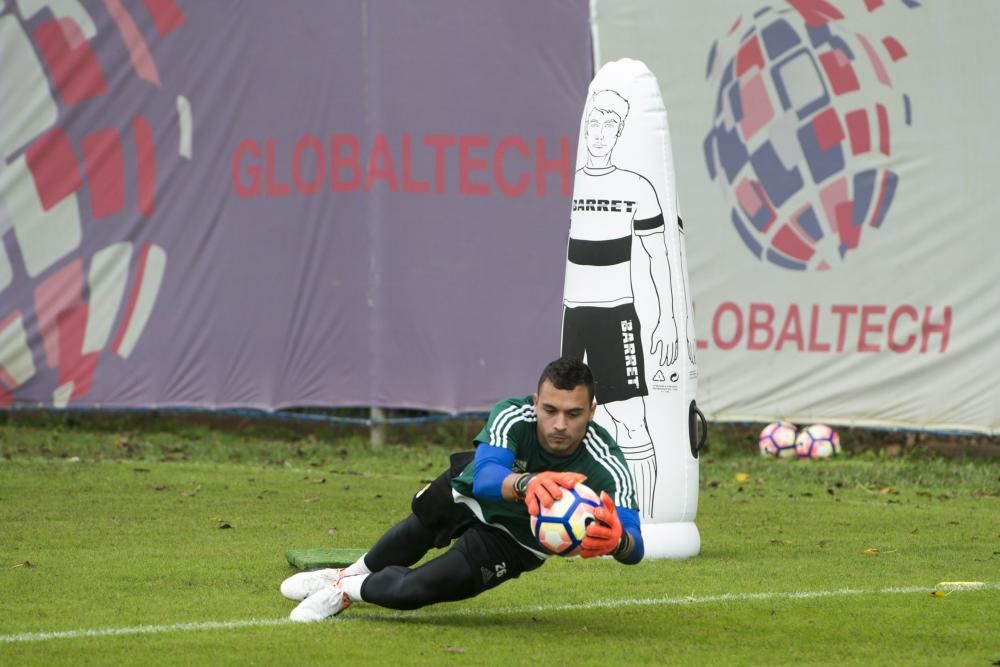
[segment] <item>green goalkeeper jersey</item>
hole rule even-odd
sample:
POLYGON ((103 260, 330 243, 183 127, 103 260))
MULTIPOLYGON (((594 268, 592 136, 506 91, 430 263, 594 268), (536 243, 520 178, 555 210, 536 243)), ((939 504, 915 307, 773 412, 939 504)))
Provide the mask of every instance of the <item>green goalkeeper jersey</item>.
MULTIPOLYGON (((507 449, 514 454, 513 473, 552 471, 581 473, 586 476, 585 484, 598 493, 605 490, 619 508, 638 509, 635 485, 623 456, 616 442, 602 426, 591 421, 582 443, 575 452, 567 456, 558 456, 546 452, 537 441, 537 421, 532 396, 502 400, 493 409, 486 424, 475 439, 479 446, 491 446, 507 449)), ((523 502, 498 501, 473 497, 474 463, 469 463, 463 471, 452 479, 454 499, 469 506, 480 521, 506 531, 523 546, 542 558, 550 556, 532 536, 528 511, 523 502)))

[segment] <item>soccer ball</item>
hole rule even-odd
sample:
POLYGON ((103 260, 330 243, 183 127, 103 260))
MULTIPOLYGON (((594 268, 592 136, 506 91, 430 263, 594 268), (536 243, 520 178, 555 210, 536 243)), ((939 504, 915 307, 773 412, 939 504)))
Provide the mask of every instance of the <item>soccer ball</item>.
POLYGON ((828 458, 841 453, 841 448, 839 436, 833 428, 824 424, 814 424, 802 430, 798 435, 795 442, 795 451, 798 458, 803 459, 813 459, 828 458))
POLYGON ((795 425, 787 422, 779 421, 767 425, 761 432, 758 442, 759 450, 762 456, 778 458, 794 458, 796 454, 796 441, 797 429, 795 425))
POLYGON ((582 540, 585 536, 586 525, 593 520, 593 511, 601 504, 598 495, 586 485, 578 483, 571 489, 563 489, 562 497, 548 507, 542 507, 538 516, 531 516, 530 523, 532 534, 543 547, 559 556, 574 556, 578 554, 582 540))

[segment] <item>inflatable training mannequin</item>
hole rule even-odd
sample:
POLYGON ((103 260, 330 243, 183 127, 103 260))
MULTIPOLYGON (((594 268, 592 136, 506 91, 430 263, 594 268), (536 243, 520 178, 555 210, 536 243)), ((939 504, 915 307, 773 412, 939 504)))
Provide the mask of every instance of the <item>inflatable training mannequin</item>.
POLYGON ((617 438, 636 482, 647 558, 687 558, 700 552, 700 537, 694 521, 697 509, 699 437, 704 438, 704 420, 694 401, 697 385, 696 348, 687 278, 683 227, 678 211, 667 115, 654 74, 640 61, 625 59, 604 65, 590 84, 582 118, 574 185, 563 303, 562 354, 586 360, 595 375, 598 409, 595 419, 617 438))

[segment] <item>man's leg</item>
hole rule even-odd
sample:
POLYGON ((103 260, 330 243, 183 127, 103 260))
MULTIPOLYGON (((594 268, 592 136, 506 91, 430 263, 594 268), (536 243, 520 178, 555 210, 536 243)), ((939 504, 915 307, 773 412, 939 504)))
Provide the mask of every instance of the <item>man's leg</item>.
POLYGON ((470 528, 461 535, 450 550, 438 557, 412 570, 402 566, 390 566, 366 576, 346 577, 341 581, 342 588, 352 600, 358 600, 393 609, 410 610, 441 602, 455 601, 470 598, 540 566, 544 561, 527 551, 504 532, 487 526, 479 525, 470 528))
POLYGON ((452 456, 452 466, 418 493, 411 502, 412 514, 389 529, 368 553, 351 565, 342 569, 331 568, 297 573, 284 580, 280 588, 282 594, 289 599, 300 601, 336 583, 344 576, 368 574, 393 565, 409 566, 417 562, 433 547, 442 547, 450 543, 465 521, 475 520, 465 507, 456 505, 452 498, 450 481, 456 470, 473 457, 470 453, 461 453, 452 456))
POLYGON ((560 355, 585 361, 588 345, 588 335, 592 329, 587 325, 586 316, 588 309, 569 307, 564 305, 562 322, 560 355))
POLYGON ((323 570, 295 575, 282 584, 282 592, 289 598, 302 600, 289 616, 292 620, 301 622, 318 621, 340 613, 354 601, 362 600, 397 609, 414 609, 436 601, 455 600, 472 596, 466 592, 469 578, 464 570, 469 566, 461 555, 451 551, 414 570, 408 568, 421 559, 434 545, 435 533, 412 514, 388 530, 363 557, 343 570, 323 570), (375 583, 374 598, 362 597, 361 586, 371 580, 375 583), (286 588, 298 593, 301 588, 305 594, 296 598, 286 593, 286 588), (458 557, 447 558, 451 553, 458 557))
MULTIPOLYGON (((465 505, 455 504, 452 496, 450 479, 473 459, 474 452, 462 452, 451 456, 451 467, 414 496, 411 504, 412 514, 389 529, 363 557, 343 570, 331 570, 296 574, 282 584, 282 594, 302 601, 289 617, 294 621, 315 621, 338 614, 354 600, 368 600, 361 597, 361 586, 374 574, 376 581, 390 582, 405 577, 408 581, 390 596, 402 600, 399 604, 421 606, 435 602, 471 597, 480 591, 467 593, 463 586, 468 577, 460 573, 460 564, 431 568, 411 581, 409 567, 417 562, 433 547, 443 548, 468 526, 479 523, 465 505), (428 590, 432 590, 442 599, 434 599, 428 590)), ((417 608, 413 606, 395 606, 400 609, 417 608)))
POLYGON ((399 565, 391 565, 364 577, 348 577, 343 580, 344 589, 352 600, 361 600, 392 609, 407 610, 416 609, 433 603, 466 599, 475 595, 473 570, 460 552, 451 550, 415 569, 399 565))
POLYGON ((653 504, 657 471, 655 452, 648 429, 645 417, 645 403, 641 395, 627 399, 604 404, 604 407, 614 423, 616 439, 629 466, 636 485, 640 512, 643 518, 651 518, 653 514, 653 504))
POLYGON ((370 572, 378 572, 392 566, 400 566, 409 567, 421 559, 434 545, 434 533, 423 524, 415 515, 411 514, 388 530, 361 559, 370 572))
MULTIPOLYGON (((377 572, 392 566, 409 567, 419 561, 432 548, 450 540, 442 535, 442 528, 431 529, 413 513, 385 532, 370 550, 354 563, 343 569, 330 569, 293 575, 282 584, 282 592, 288 598, 302 600, 313 592, 330 583, 336 583, 341 577, 377 572), (286 592, 287 587, 292 594, 286 592)), ((428 493, 435 492, 429 488, 428 493)))
POLYGON ((291 613, 290 619, 302 622, 318 621, 338 614, 354 602, 364 601, 397 610, 410 610, 436 603, 470 598, 540 566, 545 562, 522 547, 505 532, 481 524, 467 529, 446 553, 414 569, 399 565, 390 565, 377 572, 343 577, 302 601, 291 613))
POLYGON ((394 565, 410 566, 420 560, 433 546, 434 533, 423 525, 417 517, 412 514, 388 530, 369 551, 354 563, 344 568, 327 568, 297 573, 285 579, 280 586, 281 594, 290 599, 300 601, 330 585, 336 584, 342 577, 369 573, 394 565))
POLYGON ((473 459, 474 452, 463 452, 452 455, 451 467, 418 492, 411 501, 412 514, 389 529, 359 561, 345 570, 345 575, 377 572, 391 566, 411 566, 420 560, 431 548, 441 548, 451 543, 455 536, 460 533, 464 525, 475 521, 474 517, 466 507, 455 503, 452 494, 451 479, 473 459))

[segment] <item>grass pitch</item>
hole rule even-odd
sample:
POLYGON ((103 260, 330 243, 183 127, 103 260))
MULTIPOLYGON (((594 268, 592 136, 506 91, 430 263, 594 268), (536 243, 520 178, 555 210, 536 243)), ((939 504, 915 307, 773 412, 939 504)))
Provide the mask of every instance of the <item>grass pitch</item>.
POLYGON ((479 598, 405 613, 357 604, 332 621, 302 627, 284 622, 293 605, 278 594, 278 583, 293 571, 282 558, 287 547, 366 547, 407 510, 410 495, 445 466, 450 448, 418 445, 370 451, 359 441, 278 429, 266 432, 221 430, 172 424, 169 420, 85 422, 4 417, 0 430, 0 664, 359 664, 550 665, 666 664, 689 665, 833 664, 994 665, 1000 655, 1000 464, 850 456, 827 462, 771 461, 735 444, 702 460, 700 506, 701 556, 683 562, 657 561, 626 568, 608 560, 551 559, 544 567, 479 598), (941 582, 981 581, 979 588, 955 590, 941 582))

